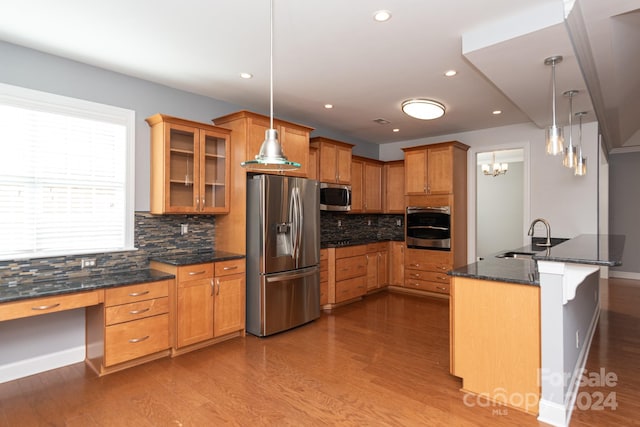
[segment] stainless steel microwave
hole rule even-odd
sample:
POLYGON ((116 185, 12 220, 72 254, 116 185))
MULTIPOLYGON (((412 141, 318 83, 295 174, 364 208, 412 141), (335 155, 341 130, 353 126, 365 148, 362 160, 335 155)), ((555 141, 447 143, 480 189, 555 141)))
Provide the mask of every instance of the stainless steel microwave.
POLYGON ((351 186, 347 185, 326 183, 320 183, 320 210, 327 211, 351 211, 351 186))

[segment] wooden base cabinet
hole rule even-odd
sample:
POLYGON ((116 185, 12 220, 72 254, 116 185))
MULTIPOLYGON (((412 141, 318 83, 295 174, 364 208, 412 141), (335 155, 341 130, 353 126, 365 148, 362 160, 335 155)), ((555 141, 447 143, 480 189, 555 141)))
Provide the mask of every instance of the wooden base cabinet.
POLYGON ((384 288, 389 285, 389 259, 388 242, 380 242, 366 245, 367 249, 366 260, 367 258, 367 292, 369 292, 384 288))
POLYGON ((358 245, 345 247, 327 249, 328 265, 328 279, 327 284, 328 292, 327 303, 321 308, 329 310, 345 303, 360 299, 367 293, 367 245, 358 245))
POLYGON ((400 287, 404 286, 404 270, 405 268, 404 263, 405 247, 405 243, 401 241, 392 241, 390 244, 390 279, 389 284, 392 286, 400 287))
POLYGON ((404 287, 410 289, 448 295, 450 290, 450 277, 447 273, 453 266, 451 253, 446 251, 411 249, 405 250, 405 274, 404 287))
POLYGON ((328 260, 329 258, 328 253, 328 249, 321 249, 320 252, 320 307, 325 306, 328 302, 328 289, 329 273, 328 260))
POLYGON ((150 267, 176 275, 176 284, 170 293, 170 302, 173 306, 175 314, 170 325, 172 353, 173 356, 200 348, 237 336, 245 336, 245 259, 233 260, 181 266, 176 266, 152 261, 150 267))
POLYGON ((114 288, 105 290, 103 304, 86 308, 86 350, 87 364, 100 375, 124 369, 151 360, 169 355, 170 342, 169 331, 170 308, 168 295, 174 280, 164 280, 114 288))

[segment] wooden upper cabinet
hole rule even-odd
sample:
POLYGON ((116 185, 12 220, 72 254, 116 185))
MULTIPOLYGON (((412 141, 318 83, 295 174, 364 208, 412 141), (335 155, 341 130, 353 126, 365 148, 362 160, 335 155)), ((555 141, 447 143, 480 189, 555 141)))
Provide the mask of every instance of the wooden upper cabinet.
POLYGON ((152 214, 229 213, 229 151, 230 131, 219 127, 164 115, 157 114, 146 119, 151 128, 151 179, 150 210, 152 214))
POLYGON ((383 163, 379 161, 356 156, 352 156, 351 169, 352 179, 351 183, 352 191, 352 198, 351 213, 382 213, 382 171, 383 163))
POLYGON ((319 172, 318 174, 319 160, 318 150, 315 146, 310 146, 309 151, 309 162, 308 179, 319 180, 319 172))
MULTIPOLYGON (((246 149, 245 158, 235 159, 238 163, 255 158, 265 138, 265 133, 270 127, 270 121, 269 117, 244 110, 221 117, 213 119, 214 123, 218 126, 228 127, 234 130, 234 136, 236 130, 242 128, 243 140, 234 141, 235 145, 244 143, 246 149)), ((300 163, 302 167, 294 170, 282 171, 283 175, 292 176, 307 177, 309 172, 309 135, 313 128, 284 121, 275 118, 273 125, 278 133, 278 138, 284 154, 288 160, 300 163)))
POLYGON ((383 167, 383 209, 384 213, 404 213, 405 178, 404 173, 405 169, 403 160, 386 162, 383 167))
POLYGON ((405 162, 405 195, 423 195, 454 194, 454 188, 458 186, 457 182, 463 179, 466 186, 466 152, 470 147, 459 142, 454 141, 423 146, 404 148, 405 162))
POLYGON ((322 137, 315 137, 310 139, 311 145, 318 148, 319 152, 319 181, 328 183, 351 184, 352 179, 351 174, 352 148, 354 145, 322 137))

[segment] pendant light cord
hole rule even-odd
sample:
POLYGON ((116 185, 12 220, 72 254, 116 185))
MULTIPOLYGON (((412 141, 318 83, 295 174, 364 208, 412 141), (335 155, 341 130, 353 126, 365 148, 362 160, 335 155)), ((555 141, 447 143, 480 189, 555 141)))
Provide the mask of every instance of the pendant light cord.
POLYGON ((552 106, 552 114, 553 122, 551 126, 556 127, 556 92, 555 71, 555 64, 556 64, 555 60, 553 60, 552 65, 552 97, 553 101, 552 106))
POLYGON ((273 122, 273 0, 271 0, 270 3, 270 129, 274 129, 273 122))

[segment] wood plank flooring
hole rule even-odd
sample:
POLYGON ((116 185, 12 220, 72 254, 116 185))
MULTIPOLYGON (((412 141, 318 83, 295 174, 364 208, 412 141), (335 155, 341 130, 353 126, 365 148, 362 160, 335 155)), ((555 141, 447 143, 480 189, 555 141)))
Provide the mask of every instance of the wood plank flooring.
MULTIPOLYGON (((211 426, 216 425, 259 426, 265 425, 290 426, 545 426, 532 415, 469 398, 459 391, 462 382, 449 374, 448 300, 381 293, 367 297, 364 301, 340 308, 308 325, 269 338, 257 338, 250 335, 172 359, 168 358, 99 378, 82 364, 77 364, 0 385, 0 426, 211 426)), ((588 371, 597 371, 602 367, 618 375, 616 387, 582 387, 588 394, 616 392, 617 410, 575 409, 570 426, 639 425, 640 365, 640 283, 636 281, 612 279, 602 283, 603 310, 588 362, 588 371)))

